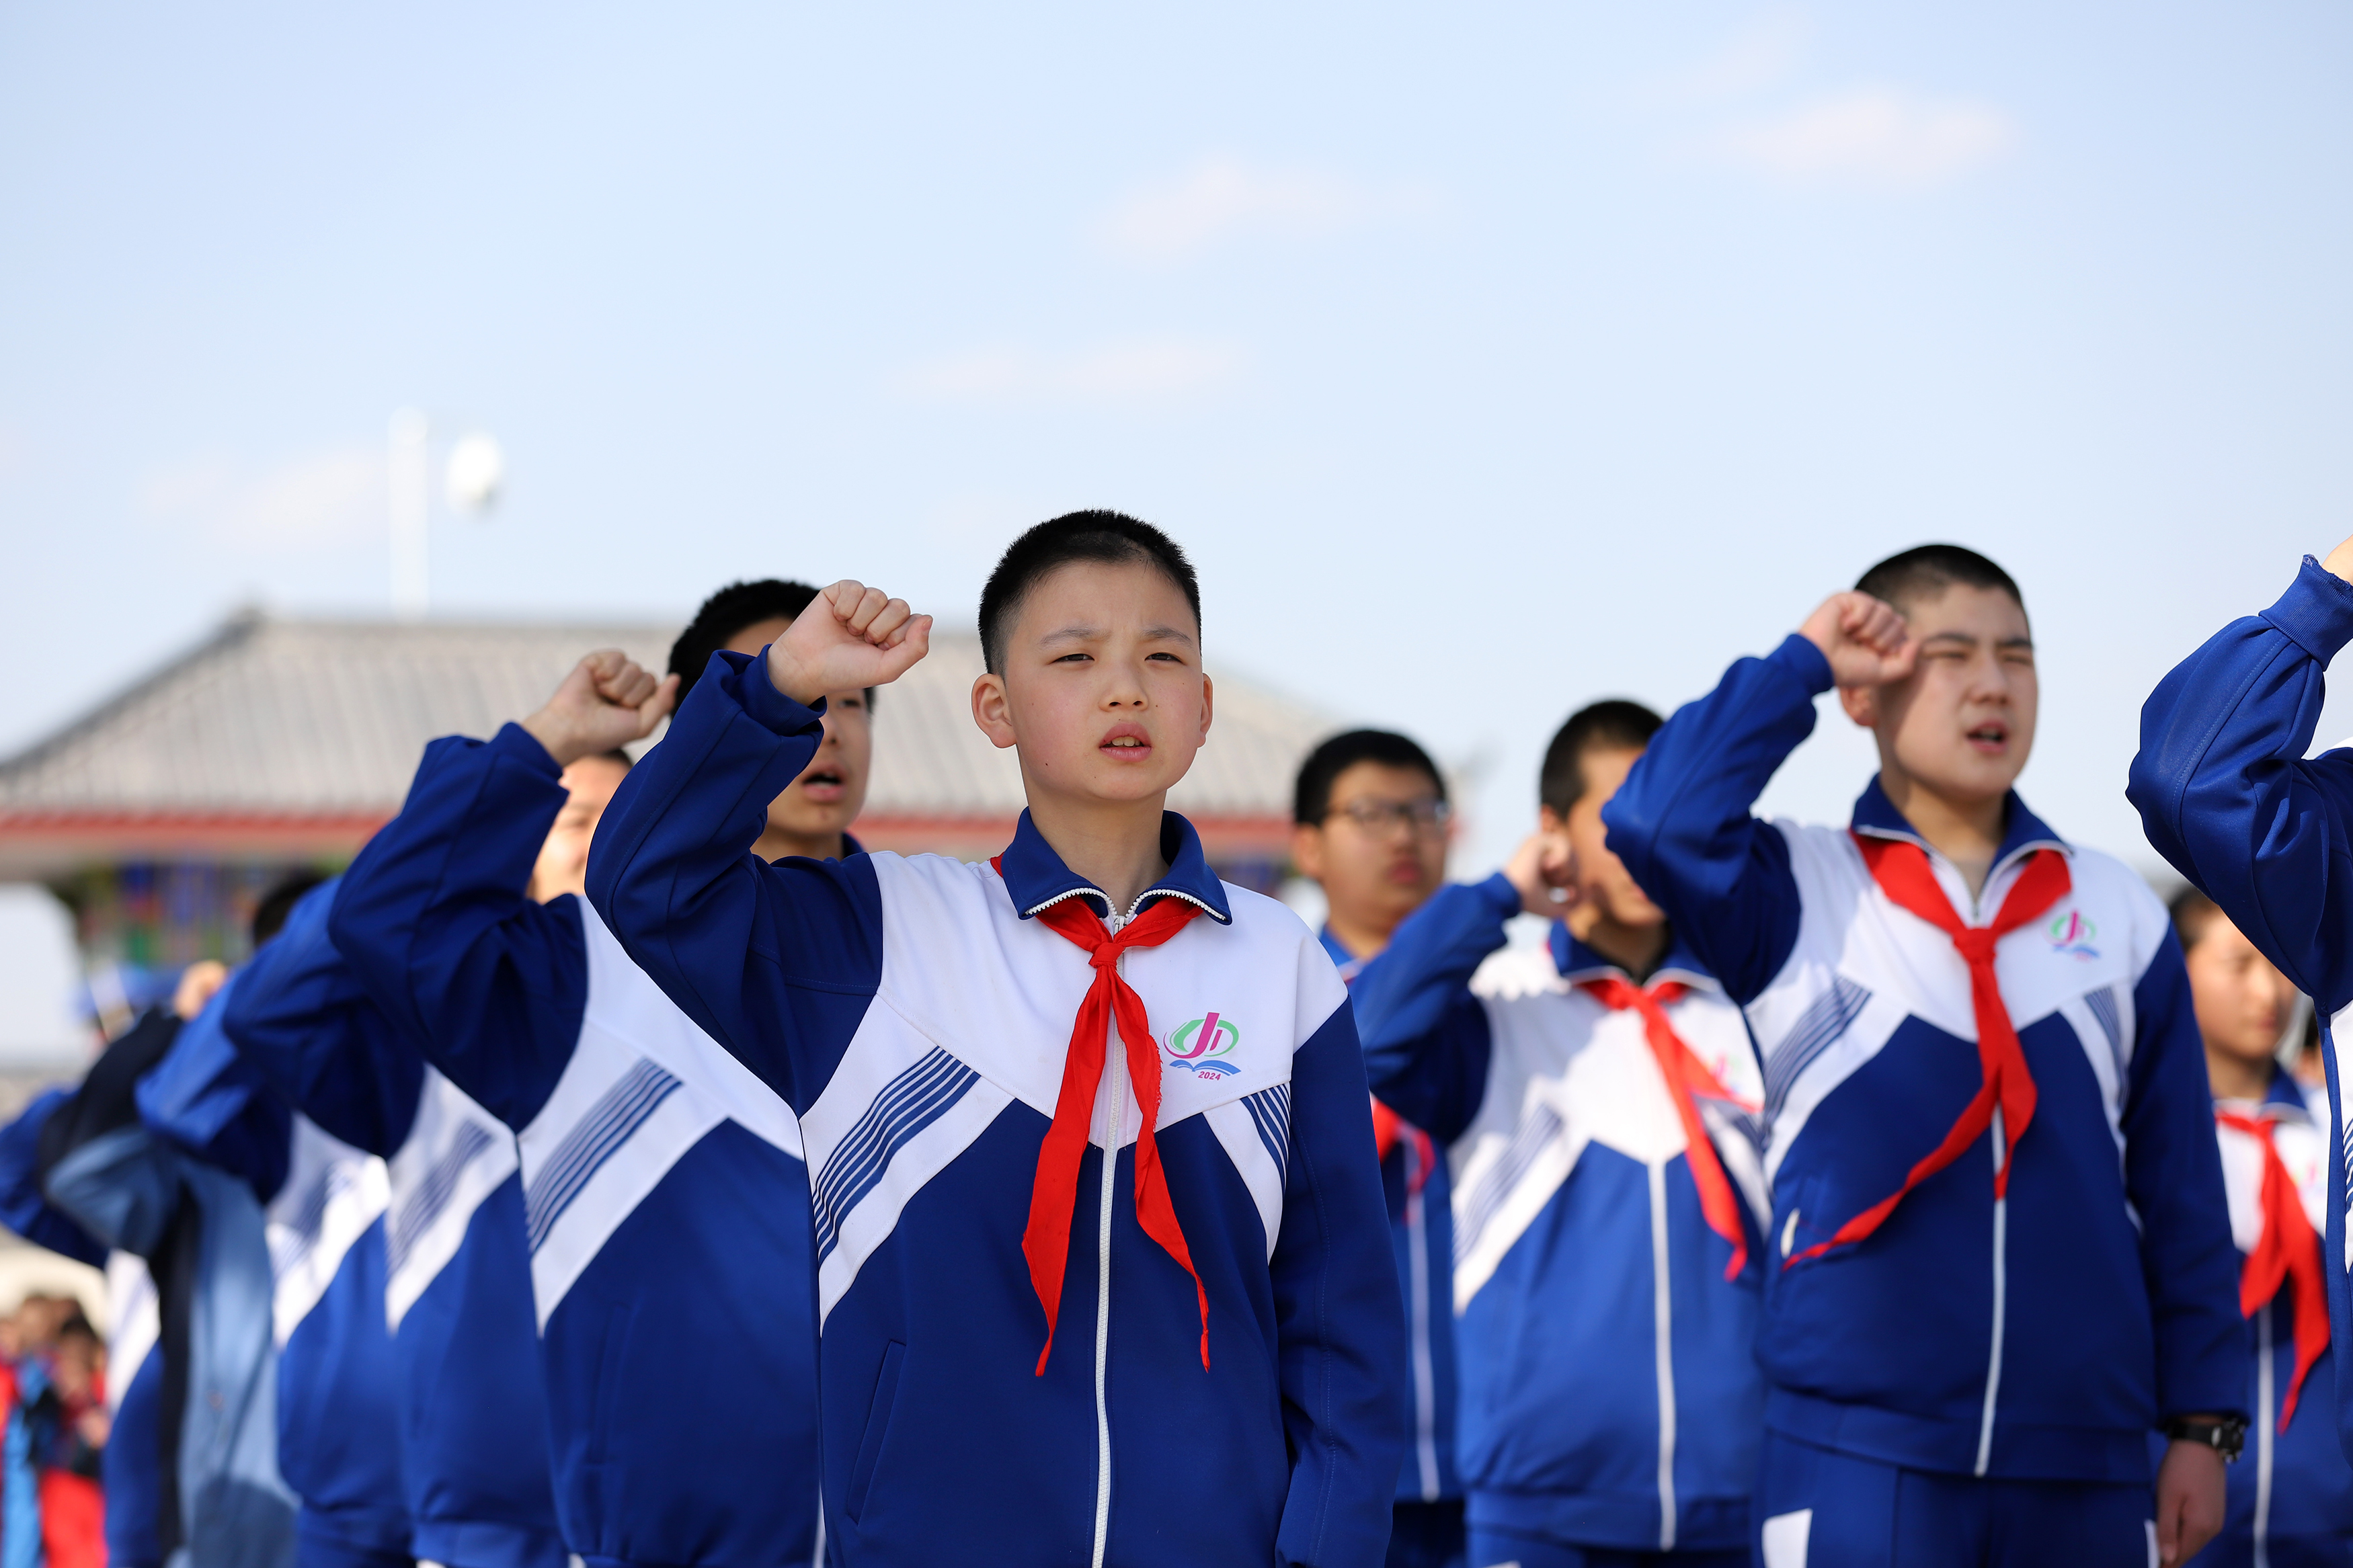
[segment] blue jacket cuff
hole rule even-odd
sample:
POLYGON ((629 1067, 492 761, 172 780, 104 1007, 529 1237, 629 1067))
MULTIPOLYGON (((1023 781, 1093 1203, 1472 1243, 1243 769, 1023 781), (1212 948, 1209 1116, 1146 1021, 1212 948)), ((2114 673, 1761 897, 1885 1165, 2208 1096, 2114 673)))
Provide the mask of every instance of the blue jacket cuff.
POLYGON ((561 777, 562 768, 540 742, 518 723, 511 721, 502 726, 488 744, 491 751, 543 773, 552 780, 561 777))
POLYGON ((813 707, 801 704, 777 690, 766 669, 767 650, 764 647, 761 653, 736 668, 737 686, 744 709, 751 719, 781 737, 803 733, 818 725, 826 709, 823 698, 813 707))
POLYGON ((1503 871, 1499 870, 1482 882, 1475 885, 1475 890, 1488 903, 1497 921, 1507 921, 1521 910, 1522 903, 1518 890, 1503 871))
POLYGON ((2263 612, 2262 616, 2324 666, 2353 637, 2353 585, 2327 570, 2312 555, 2306 555, 2295 582, 2274 605, 2263 612))
POLYGON ((1801 634, 1792 633, 1763 661, 1795 678, 1810 696, 1818 696, 1831 689, 1835 684, 1828 658, 1813 642, 1801 634))

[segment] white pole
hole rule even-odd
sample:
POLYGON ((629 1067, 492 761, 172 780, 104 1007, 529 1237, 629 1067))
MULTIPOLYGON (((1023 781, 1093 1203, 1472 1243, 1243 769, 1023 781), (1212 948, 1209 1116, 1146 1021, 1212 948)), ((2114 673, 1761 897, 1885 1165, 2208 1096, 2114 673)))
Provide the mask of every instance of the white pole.
POLYGON ((391 598, 395 617, 407 621, 420 620, 427 615, 429 600, 428 516, 428 426, 426 416, 415 409, 401 409, 391 416, 387 439, 387 470, 391 555, 391 598))

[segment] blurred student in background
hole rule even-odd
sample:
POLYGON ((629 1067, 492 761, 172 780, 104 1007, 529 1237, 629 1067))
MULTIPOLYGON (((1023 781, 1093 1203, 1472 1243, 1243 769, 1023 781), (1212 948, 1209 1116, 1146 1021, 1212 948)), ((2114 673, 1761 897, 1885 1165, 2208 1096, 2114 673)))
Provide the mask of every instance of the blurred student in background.
MULTIPOLYGON (((1309 754, 1295 781, 1293 861, 1301 874, 1322 887, 1328 905, 1321 942, 1350 985, 1387 946, 1397 927, 1437 890, 1443 878, 1451 817, 1444 780, 1425 751, 1407 736, 1361 729, 1332 737, 1309 754)), ((1409 1447, 1398 1482, 1388 1561, 1390 1568, 1453 1568, 1463 1562, 1463 1506, 1453 1451, 1457 1376, 1453 1331, 1451 1194, 1445 1160, 1431 1138, 1375 1099, 1374 1124, 1409 1326, 1409 1361, 1398 1380, 1409 1394, 1409 1447)))
POLYGON ((2296 994, 2287 981, 2205 894, 2189 888, 2173 900, 2170 913, 2184 952, 2206 1058, 2234 1239, 2242 1255, 2241 1303, 2247 1319, 2249 1430, 2242 1461, 2228 1468, 2227 1514, 2221 1533, 2194 1560, 2203 1568, 2292 1568, 2353 1559, 2353 1476, 2328 1417, 2334 1387, 2321 1239, 2328 1155, 2324 1095, 2319 1116, 2278 1058, 2282 1033, 2295 1009, 2296 994))
POLYGON ((1394 942, 1355 988, 1372 1089, 1449 1144, 1458 1185, 1454 1287, 1463 1366, 1461 1426, 1472 1568, 1583 1568, 1657 1561, 1725 1568, 1745 1565, 1764 1394, 1753 1352, 1762 1268, 1761 1186, 1752 1121, 1763 1089, 1739 1010, 1603 844, 1600 815, 1662 723, 1641 705, 1618 700, 1591 705, 1569 718, 1549 745, 1540 778, 1539 829, 1494 876, 1447 888, 1398 929, 1394 942), (1505 951, 1505 922, 1525 910, 1553 922, 1545 948, 1505 951))

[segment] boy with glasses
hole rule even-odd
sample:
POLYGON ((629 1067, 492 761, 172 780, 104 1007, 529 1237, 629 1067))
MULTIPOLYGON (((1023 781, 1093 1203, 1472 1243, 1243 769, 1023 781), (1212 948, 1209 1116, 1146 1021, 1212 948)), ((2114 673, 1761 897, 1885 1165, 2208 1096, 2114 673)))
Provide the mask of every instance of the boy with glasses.
POLYGON ((1444 889, 1405 923, 1355 989, 1373 1092, 1447 1142, 1454 1184, 1455 1294, 1462 1371, 1461 1432, 1472 1568, 1577 1568, 1663 1558, 1716 1568, 1744 1565, 1763 1393, 1753 1355, 1762 1254, 1754 1123, 1762 1088, 1737 1008, 1603 845, 1599 813, 1661 724, 1656 715, 1630 701, 1600 701, 1571 716, 1549 746, 1541 776, 1539 829, 1494 877, 1444 889), (1504 952, 1506 921, 1525 910, 1554 922, 1544 950, 1504 952))
MULTIPOLYGON (((1400 922, 1436 891, 1442 879, 1451 818, 1443 779, 1424 749, 1403 735, 1362 729, 1327 739, 1303 762, 1295 784, 1293 861, 1301 874, 1321 885, 1328 904, 1321 942, 1350 984, 1386 946, 1400 922)), ((1463 1554, 1462 1495, 1453 1459, 1456 1365, 1452 1317, 1451 1195, 1444 1165, 1430 1135, 1375 1100, 1374 1124, 1409 1329, 1408 1360, 1401 1381, 1409 1392, 1409 1449, 1397 1486, 1388 1568, 1457 1568, 1463 1554)))

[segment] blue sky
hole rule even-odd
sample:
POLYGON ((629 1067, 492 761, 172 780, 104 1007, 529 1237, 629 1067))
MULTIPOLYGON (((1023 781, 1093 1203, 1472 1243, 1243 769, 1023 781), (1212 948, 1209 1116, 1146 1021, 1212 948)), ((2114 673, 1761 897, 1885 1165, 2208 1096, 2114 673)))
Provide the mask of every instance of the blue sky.
MULTIPOLYGON (((1165 524, 1203 565, 1209 658, 1358 719, 1408 728, 1483 780, 1463 870, 1504 850, 1530 808, 1535 756, 1561 716, 1598 694, 1682 701, 1891 550, 1941 537, 1987 549, 2022 580, 2042 649, 2045 719, 2025 792, 2062 832, 2147 861, 2121 790, 2141 698, 2173 659, 2352 529, 2353 15, 2320 3, 1763 6, 1698 0, 1682 5, 948 7, 5 6, 0 41, 0 654, 27 685, 0 724, 10 750, 205 632, 236 604, 375 613, 387 602, 382 449, 388 414, 410 403, 503 440, 512 483, 493 521, 436 522, 435 606, 447 614, 681 613, 740 574, 858 575, 965 621, 993 552, 1027 522, 1079 505, 1121 506, 1165 524)), ((1772 803, 1839 820, 1869 769, 1868 748, 1841 730, 1793 761, 1772 803)))

